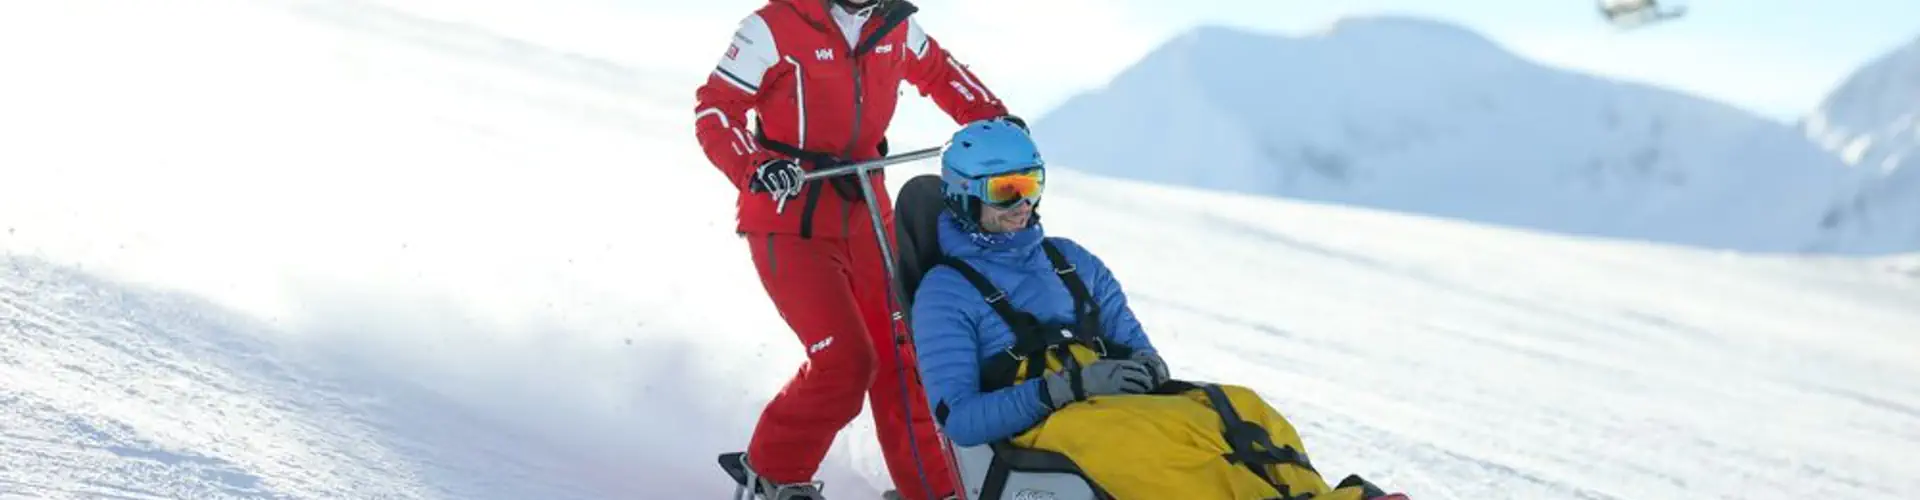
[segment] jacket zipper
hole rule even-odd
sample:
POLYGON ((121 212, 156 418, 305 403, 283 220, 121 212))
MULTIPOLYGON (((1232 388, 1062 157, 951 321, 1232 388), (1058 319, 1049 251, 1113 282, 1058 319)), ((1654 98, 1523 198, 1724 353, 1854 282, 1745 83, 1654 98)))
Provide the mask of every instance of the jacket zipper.
MULTIPOLYGON (((854 45, 848 49, 850 62, 853 66, 854 96, 851 135, 841 154, 841 158, 850 158, 859 142, 860 133, 864 119, 862 115, 864 106, 863 57, 858 51, 858 46, 854 45)), ((843 211, 841 227, 842 231, 842 238, 848 237, 850 233, 851 204, 842 204, 843 211)), ((836 30, 842 29, 837 21, 833 23, 836 30)), ((840 33, 842 39, 845 33, 840 33)), ((868 23, 862 22, 863 27, 868 23)))
POLYGON ((855 99, 854 108, 854 122, 852 128, 852 139, 843 151, 842 156, 849 157, 858 143, 859 134, 864 120, 862 114, 864 101, 863 82, 863 62, 858 56, 854 56, 854 83, 855 87, 854 94, 855 99))
MULTIPOLYGON (((848 143, 844 148, 841 156, 845 158, 850 156, 858 142, 861 126, 864 120, 861 115, 864 103, 863 64, 862 54, 858 53, 857 46, 849 48, 849 53, 854 72, 854 106, 852 134, 848 143)), ((835 22, 835 28, 839 30, 839 24, 835 22)))

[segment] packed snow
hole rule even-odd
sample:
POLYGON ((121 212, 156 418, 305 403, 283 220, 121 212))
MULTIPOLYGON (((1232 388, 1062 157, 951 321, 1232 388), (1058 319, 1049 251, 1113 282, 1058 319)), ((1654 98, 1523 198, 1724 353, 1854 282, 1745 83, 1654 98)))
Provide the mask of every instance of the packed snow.
POLYGON ((1131 179, 1383 209, 1586 236, 1634 239, 1740 251, 1853 251, 1833 245, 1821 226, 1822 218, 1859 176, 1789 126, 1722 103, 1679 92, 1558 69, 1528 60, 1465 28, 1418 18, 1381 16, 1348 18, 1315 33, 1285 36, 1207 25, 1170 40, 1101 87, 1076 96, 1033 124, 1054 161, 1131 179))
MULTIPOLYGON (((627 62, 375 3, 182 0, 162 4, 70 0, 0 4, 0 59, 10 63, 0 86, 0 242, 0 498, 718 498, 732 491, 712 457, 742 447, 758 409, 799 363, 802 351, 765 298, 733 225, 733 195, 691 142, 691 90, 706 73, 627 62)), ((1361 474, 1419 498, 1897 498, 1920 487, 1920 366, 1920 255, 1865 259, 1753 255, 1558 234, 1098 176, 1065 163, 1051 178, 1047 228, 1090 246, 1114 269, 1177 376, 1251 385, 1297 422, 1322 471, 1361 474)), ((821 474, 833 498, 869 498, 888 486, 865 416, 839 439, 821 474)), ((923 163, 893 171, 892 184, 931 170, 923 163)))

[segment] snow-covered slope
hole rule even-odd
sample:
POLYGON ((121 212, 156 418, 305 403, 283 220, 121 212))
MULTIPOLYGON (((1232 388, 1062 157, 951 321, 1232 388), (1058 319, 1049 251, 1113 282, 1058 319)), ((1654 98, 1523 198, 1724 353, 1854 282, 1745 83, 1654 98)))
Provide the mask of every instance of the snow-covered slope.
POLYGON ((1127 178, 1396 210, 1575 234, 1630 238, 1739 250, 1796 251, 1815 243, 1821 216, 1849 180, 1847 169, 1789 127, 1726 105, 1665 90, 1550 68, 1518 57, 1477 34, 1438 22, 1400 16, 1345 19, 1321 33, 1296 38, 1217 27, 1196 28, 1164 45, 1099 89, 1071 99, 1033 125, 1053 160, 1127 178))
POLYGON ((1892 249, 1920 249, 1920 37, 1914 41, 1875 60, 1858 70, 1824 100, 1820 108, 1801 123, 1807 136, 1839 155, 1843 161, 1873 177, 1864 187, 1834 212, 1830 224, 1836 227, 1837 237, 1855 245, 1871 245, 1892 249))
POLYGON ((34 258, 0 256, 0 410, 0 496, 35 498, 605 498, 608 484, 575 480, 599 464, 465 408, 409 381, 378 376, 364 367, 273 344, 271 325, 189 296, 119 283, 34 258))
MULTIPOLYGON (((0 497, 487 499, 717 498, 728 491, 711 458, 742 446, 758 407, 785 376, 799 358, 772 311, 735 297, 759 293, 745 249, 730 232, 732 198, 687 148, 685 92, 652 93, 653 87, 689 88, 699 75, 657 75, 649 68, 617 68, 547 48, 364 3, 200 0, 147 4, 80 0, 0 4, 1 51, 9 65, 0 92, 0 254, 26 259, 0 281, 10 293, 0 301, 0 497), (143 306, 148 286, 174 306, 143 306)), ((864 471, 844 451, 821 471, 837 492, 859 495, 864 471)))
MULTIPOLYGON (((0 45, 9 73, 0 82, 0 191, 0 374, 0 498, 719 498, 730 491, 711 457, 742 447, 759 408, 803 357, 764 296, 733 225, 733 196, 690 142, 688 94, 638 89, 689 89, 706 75, 584 62, 603 59, 360 4, 186 0, 152 3, 72 0, 0 4, 0 32, 35 43, 0 45)), ((1323 471, 1363 474, 1422 498, 1896 498, 1920 489, 1920 471, 1908 458, 1920 435, 1920 256, 1881 260, 1770 258, 1569 238, 1394 214, 1098 177, 1064 167, 1051 177, 1048 228, 1094 248, 1126 284, 1132 303, 1179 375, 1254 386, 1296 421, 1323 471)), ((820 473, 834 498, 867 498, 886 486, 868 420, 843 433, 820 473)), ((715 21, 718 44, 737 18, 715 21)))

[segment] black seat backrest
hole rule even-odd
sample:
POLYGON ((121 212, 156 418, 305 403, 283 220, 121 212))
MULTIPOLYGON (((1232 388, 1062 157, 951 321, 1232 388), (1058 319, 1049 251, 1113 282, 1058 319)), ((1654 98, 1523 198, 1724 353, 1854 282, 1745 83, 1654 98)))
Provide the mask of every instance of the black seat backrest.
POLYGON ((941 260, 941 252, 938 242, 938 215, 946 209, 941 178, 934 174, 922 174, 907 181, 895 198, 893 239, 895 247, 897 273, 903 296, 903 312, 910 315, 914 295, 924 275, 941 260))

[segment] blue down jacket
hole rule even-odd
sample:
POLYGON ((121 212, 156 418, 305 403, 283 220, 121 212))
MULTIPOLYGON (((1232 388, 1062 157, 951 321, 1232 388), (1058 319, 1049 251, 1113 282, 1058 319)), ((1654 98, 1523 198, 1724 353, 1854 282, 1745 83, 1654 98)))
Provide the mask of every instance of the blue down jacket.
MULTIPOLYGON (((920 372, 932 408, 948 407, 943 430, 956 445, 971 446, 1011 437, 1042 421, 1048 413, 1034 380, 988 393, 980 392, 982 362, 1012 345, 1015 339, 1011 330, 959 271, 940 265, 927 273, 914 296, 912 323, 920 372)), ((1065 238, 1047 238, 1039 224, 1017 233, 992 235, 969 232, 957 225, 948 211, 939 215, 938 241, 944 253, 969 264, 1008 294, 1012 307, 1032 314, 1043 323, 1073 324, 1072 296, 1052 268, 1040 241, 1050 239, 1075 267, 1102 312, 1100 323, 1108 340, 1139 350, 1153 350, 1138 321, 1127 306, 1122 288, 1102 262, 1085 248, 1065 238)))

